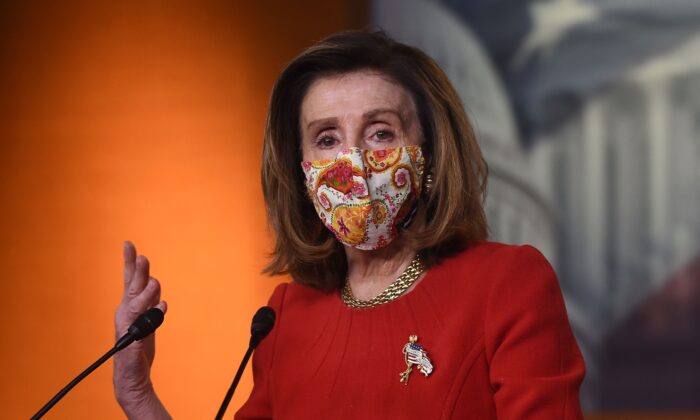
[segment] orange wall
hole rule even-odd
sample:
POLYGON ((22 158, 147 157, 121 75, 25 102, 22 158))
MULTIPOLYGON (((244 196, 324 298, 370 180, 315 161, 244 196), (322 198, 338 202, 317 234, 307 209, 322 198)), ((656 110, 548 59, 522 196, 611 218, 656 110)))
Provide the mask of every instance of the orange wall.
MULTIPOLYGON (((245 350, 251 314, 266 301, 277 280, 259 274, 270 246, 259 184, 261 138, 267 101, 274 78, 286 62, 314 40, 337 30, 364 26, 366 9, 364 2, 315 0, 302 2, 138 2, 3 2, 0 9, 0 259, 2 279, 0 298, 1 369, 0 418, 28 418, 78 372, 106 351, 113 341, 112 316, 121 294, 121 240, 130 239, 151 259, 152 274, 161 280, 170 309, 158 336, 158 352, 153 378, 162 399, 177 418, 213 417, 245 350)), ((111 365, 104 365, 55 407, 49 418, 122 418, 111 389, 111 365)), ((251 378, 248 370, 229 411, 237 409, 250 391, 251 378)))

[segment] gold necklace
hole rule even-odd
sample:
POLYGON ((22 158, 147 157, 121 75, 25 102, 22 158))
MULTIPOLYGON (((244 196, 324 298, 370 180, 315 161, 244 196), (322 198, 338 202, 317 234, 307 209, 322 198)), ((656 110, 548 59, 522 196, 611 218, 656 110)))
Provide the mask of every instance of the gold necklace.
POLYGON ((426 270, 418 253, 416 254, 404 272, 381 293, 370 300, 359 300, 353 295, 348 278, 346 278, 346 283, 342 290, 341 295, 343 302, 348 306, 354 308, 367 308, 386 303, 395 299, 402 295, 421 275, 426 270))

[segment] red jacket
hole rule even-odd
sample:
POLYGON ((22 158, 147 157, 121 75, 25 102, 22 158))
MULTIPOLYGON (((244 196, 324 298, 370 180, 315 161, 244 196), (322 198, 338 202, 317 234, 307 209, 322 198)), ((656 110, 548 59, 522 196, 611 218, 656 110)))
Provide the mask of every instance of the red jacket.
POLYGON ((481 242, 430 269, 412 291, 386 304, 366 309, 349 308, 342 303, 338 292, 327 294, 295 283, 279 285, 269 301, 277 313, 277 322, 271 334, 261 343, 254 356, 254 388, 249 399, 237 413, 236 419, 518 419, 582 419, 579 401, 579 388, 585 372, 584 362, 570 328, 556 276, 546 259, 533 247, 481 242), (432 363, 433 371, 427 377, 414 366, 407 385, 400 383, 400 374, 408 367, 403 350, 411 335, 418 335, 417 343, 432 363))

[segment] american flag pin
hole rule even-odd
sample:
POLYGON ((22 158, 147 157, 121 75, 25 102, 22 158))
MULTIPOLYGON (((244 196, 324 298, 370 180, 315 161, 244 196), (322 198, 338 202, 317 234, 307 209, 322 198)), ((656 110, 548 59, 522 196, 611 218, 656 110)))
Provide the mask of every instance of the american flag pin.
POLYGON ((408 385, 409 376, 411 373, 415 364, 419 372, 423 373, 426 378, 433 372, 433 366, 429 358, 428 358, 426 350, 420 345, 416 344, 418 337, 417 335, 409 335, 409 342, 405 344, 402 351, 404 355, 405 361, 407 366, 406 370, 400 373, 400 382, 408 385))

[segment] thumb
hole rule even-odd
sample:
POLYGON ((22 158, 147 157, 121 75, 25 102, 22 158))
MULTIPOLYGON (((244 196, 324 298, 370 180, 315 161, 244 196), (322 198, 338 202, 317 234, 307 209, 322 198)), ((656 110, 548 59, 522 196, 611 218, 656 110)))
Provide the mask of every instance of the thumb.
POLYGON ((165 314, 167 313, 168 305, 166 301, 160 301, 155 307, 159 309, 165 314))

